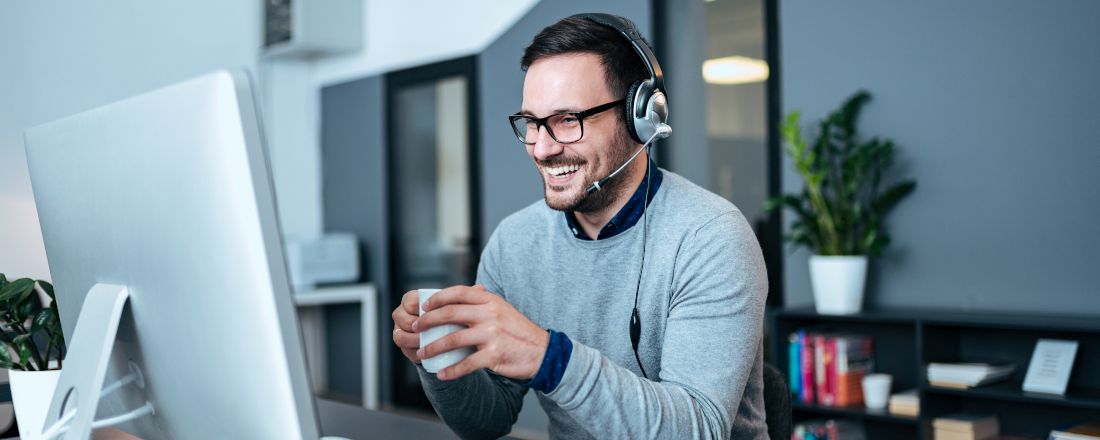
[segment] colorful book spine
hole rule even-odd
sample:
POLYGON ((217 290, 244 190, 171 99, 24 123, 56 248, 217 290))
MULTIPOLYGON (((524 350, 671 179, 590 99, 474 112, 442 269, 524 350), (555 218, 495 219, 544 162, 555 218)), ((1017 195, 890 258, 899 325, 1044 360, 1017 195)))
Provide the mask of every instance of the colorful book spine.
POLYGON ((836 404, 840 406, 863 406, 862 377, 871 370, 873 359, 871 337, 856 335, 836 337, 836 404))
POLYGON ((824 383, 822 387, 823 391, 821 401, 822 405, 833 406, 837 404, 836 400, 837 382, 836 378, 837 372, 836 353, 836 338, 827 335, 823 340, 823 352, 824 383))
POLYGON ((788 369, 791 392, 795 399, 804 403, 828 406, 863 406, 862 380, 865 375, 873 371, 873 351, 872 338, 864 335, 800 329, 788 336, 788 369))
POLYGON ((821 405, 827 404, 826 397, 827 387, 825 361, 825 348, 826 334, 814 334, 813 340, 814 342, 814 381, 816 402, 821 405))
POLYGON ((795 396, 801 396, 801 345, 798 332, 794 332, 789 336, 788 359, 789 359, 788 368, 789 375, 788 382, 790 385, 790 392, 795 396))
POLYGON ((814 339, 811 334, 800 330, 799 335, 802 352, 800 357, 801 361, 801 401, 804 403, 814 403, 814 382, 815 375, 814 371, 815 359, 815 352, 813 344, 814 339))

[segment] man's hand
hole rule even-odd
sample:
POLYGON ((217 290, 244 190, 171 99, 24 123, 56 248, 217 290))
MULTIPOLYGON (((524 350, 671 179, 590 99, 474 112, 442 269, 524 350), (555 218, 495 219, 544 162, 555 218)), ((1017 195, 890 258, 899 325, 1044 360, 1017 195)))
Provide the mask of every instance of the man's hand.
POLYGON ((450 334, 432 343, 415 353, 418 359, 428 358, 461 347, 475 347, 476 351, 462 361, 440 371, 436 376, 443 380, 454 380, 482 368, 488 368, 500 375, 519 380, 529 380, 537 373, 543 359, 549 340, 549 333, 532 322, 498 295, 486 291, 482 285, 472 287, 458 286, 445 289, 433 295, 424 306, 425 314, 412 324, 411 331, 418 332, 436 326, 448 324, 459 324, 469 327, 450 334))
POLYGON ((413 330, 413 323, 417 320, 419 313, 419 298, 417 290, 412 290, 403 295, 401 303, 391 314, 394 323, 393 338, 395 344, 410 361, 419 364, 422 359, 415 354, 419 348, 419 333, 413 330))

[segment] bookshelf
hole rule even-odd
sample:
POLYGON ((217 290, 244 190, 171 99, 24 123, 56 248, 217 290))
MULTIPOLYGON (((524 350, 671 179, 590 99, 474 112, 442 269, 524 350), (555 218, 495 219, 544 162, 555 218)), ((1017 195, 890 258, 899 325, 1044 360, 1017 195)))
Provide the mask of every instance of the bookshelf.
POLYGON ((794 422, 823 418, 847 419, 862 422, 869 438, 931 439, 933 418, 961 411, 994 413, 999 416, 1002 433, 1045 438, 1052 429, 1083 421, 1100 421, 1100 353, 1100 317, 1090 317, 965 313, 931 310, 869 311, 854 315, 819 315, 810 308, 777 310, 770 314, 770 360, 789 377, 788 335, 800 329, 859 333, 873 337, 875 371, 894 375, 893 393, 916 388, 920 399, 920 417, 908 417, 863 408, 833 407, 803 403, 795 397, 792 404, 794 422), (1021 388, 1036 341, 1043 338, 1077 340, 1079 347, 1066 394, 1059 396, 1023 392, 1021 388), (932 386, 926 380, 924 366, 931 362, 991 362, 1014 362, 1017 368, 1007 380, 969 389, 957 389, 932 386))

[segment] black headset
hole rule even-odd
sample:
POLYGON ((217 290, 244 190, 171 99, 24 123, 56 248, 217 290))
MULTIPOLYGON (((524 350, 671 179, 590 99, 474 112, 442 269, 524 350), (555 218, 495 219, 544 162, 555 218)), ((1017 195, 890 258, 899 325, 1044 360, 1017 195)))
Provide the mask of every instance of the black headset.
POLYGON ((652 50, 631 22, 623 17, 602 13, 585 13, 573 15, 569 18, 581 18, 614 29, 624 36, 640 56, 650 75, 650 79, 633 82, 625 97, 624 111, 628 132, 636 142, 643 143, 652 138, 661 124, 667 124, 668 116, 668 106, 666 97, 662 70, 652 50))
MULTIPOLYGON (((629 41, 641 58, 650 74, 650 79, 633 82, 625 97, 624 110, 627 131, 634 140, 647 146, 658 137, 667 137, 671 130, 667 124, 668 116, 668 108, 663 79, 663 73, 651 48, 630 21, 622 17, 601 13, 585 13, 574 15, 570 18, 586 19, 618 31, 629 41)), ((632 347, 637 363, 644 378, 648 376, 640 360, 638 350, 641 334, 641 324, 638 309, 638 302, 642 272, 644 264, 647 221, 643 221, 642 254, 629 330, 632 347)), ((600 187, 625 167, 626 163, 612 174, 593 185, 587 192, 599 191, 600 187)), ((649 188, 651 173, 647 165, 646 205, 648 205, 649 188)), ((645 205, 643 213, 649 212, 645 205)), ((635 154, 628 163, 638 156, 635 154)))

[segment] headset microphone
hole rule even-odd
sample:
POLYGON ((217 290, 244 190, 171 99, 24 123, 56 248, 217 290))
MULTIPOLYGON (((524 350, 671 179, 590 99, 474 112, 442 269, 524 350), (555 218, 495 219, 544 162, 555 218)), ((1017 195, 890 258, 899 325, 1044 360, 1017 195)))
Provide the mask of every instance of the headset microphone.
POLYGON ((660 122, 656 127, 654 134, 625 162, 618 168, 606 177, 590 185, 586 190, 586 194, 590 194, 600 190, 612 179, 634 161, 639 154, 649 146, 652 142, 658 138, 666 138, 671 134, 672 130, 670 126, 660 122))

